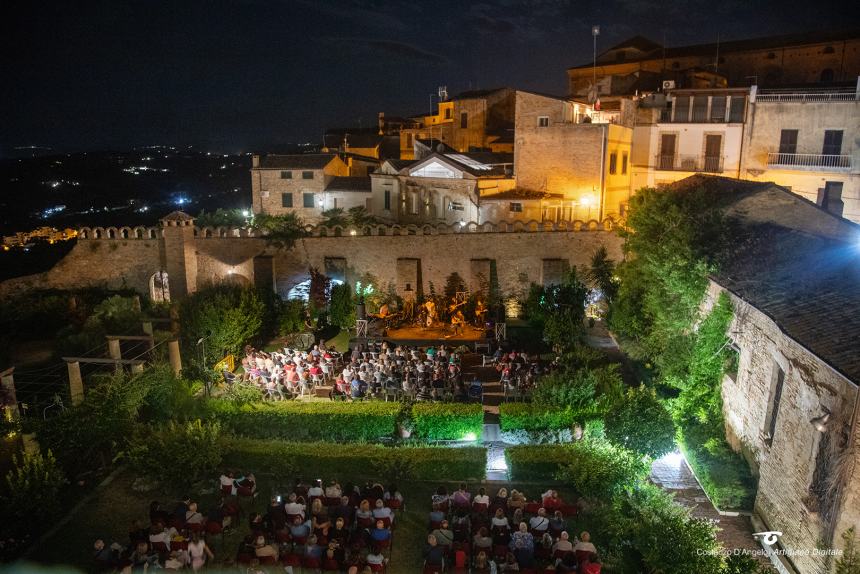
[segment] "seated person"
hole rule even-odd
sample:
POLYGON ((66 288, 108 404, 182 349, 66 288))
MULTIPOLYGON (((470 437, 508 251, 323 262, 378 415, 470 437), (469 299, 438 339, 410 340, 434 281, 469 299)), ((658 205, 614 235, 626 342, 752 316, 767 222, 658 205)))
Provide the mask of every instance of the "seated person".
POLYGON ((367 555, 365 559, 366 564, 372 566, 382 566, 386 561, 383 555, 379 546, 374 545, 371 550, 367 555))
POLYGON ((311 521, 305 521, 299 516, 295 516, 291 525, 290 526, 290 534, 295 539, 307 539, 311 533, 311 521))
POLYGON ((451 499, 453 503, 457 506, 469 506, 471 502, 471 496, 469 492, 468 492, 464 483, 461 483, 457 491, 456 491, 451 495, 451 499))
POLYGON ((357 400, 363 398, 365 394, 367 387, 366 383, 356 376, 352 380, 350 384, 350 395, 352 399, 357 400))
POLYGON ((315 483, 308 489, 307 495, 309 498, 314 497, 321 497, 324 495, 324 491, 322 487, 322 482, 319 478, 313 482, 315 483))
POLYGON ((356 519, 360 521, 364 520, 373 519, 373 513, 370 507, 370 503, 367 499, 363 499, 359 505, 358 509, 356 512, 356 519))
POLYGON ((265 537, 261 535, 256 538, 255 543, 255 556, 259 558, 270 557, 277 559, 279 554, 277 545, 273 544, 267 544, 265 537))
POLYGON ((305 513, 305 506, 298 501, 298 498, 295 491, 288 496, 288 501, 284 505, 284 509, 287 516, 292 517, 298 516, 304 519, 305 513))
POLYGON ((564 504, 557 491, 555 490, 549 490, 542 494, 542 506, 548 510, 555 510, 561 508, 564 504))
POLYGON ((432 510, 429 515, 429 520, 431 524, 439 524, 445 519, 446 513, 442 509, 441 505, 434 505, 432 510))
POLYGON ((350 497, 345 494, 341 497, 341 503, 337 506, 332 508, 329 515, 334 518, 341 518, 346 524, 351 525, 355 514, 355 510, 350 501, 350 497))
POLYGON ((438 528, 433 531, 432 534, 436 538, 438 545, 448 548, 454 543, 454 535, 450 528, 447 520, 443 520, 438 528))
POLYGON ((546 514, 546 510, 544 508, 540 508, 537 515, 533 516, 530 520, 529 523, 530 528, 540 534, 548 531, 549 527, 549 519, 546 514))
POLYGON ((279 501, 279 497, 274 495, 271 499, 269 508, 268 508, 265 520, 270 530, 277 530, 281 528, 286 524, 287 518, 284 508, 279 501))
POLYGON ((390 508, 386 507, 382 498, 376 500, 375 507, 372 512, 372 516, 377 519, 388 519, 389 523, 393 523, 394 519, 393 511, 390 508))
POLYGON ((511 490, 510 498, 508 503, 508 507, 512 509, 524 509, 527 502, 525 494, 515 489, 511 490))
POLYGON ((333 528, 329 529, 328 535, 330 540, 335 541, 341 546, 345 545, 349 539, 350 535, 349 529, 347 527, 343 517, 339 517, 335 520, 333 528))
POLYGON ((205 522, 205 518, 198 510, 198 506, 196 502, 191 502, 188 506, 188 510, 186 511, 185 520, 186 524, 201 524, 205 522))
POLYGON ((573 548, 574 552, 583 552, 596 553, 596 549, 594 545, 590 542, 590 533, 587 531, 583 531, 580 535, 579 540, 575 544, 573 548))
POLYGON ((444 559, 445 551, 443 547, 439 545, 436 537, 431 533, 427 538, 427 542, 424 548, 423 555, 426 564, 428 565, 441 567, 444 563, 444 559))
POLYGON ((558 552, 573 552, 574 545, 570 541, 568 532, 563 531, 558 539, 552 548, 553 553, 558 552))
POLYGON ((391 532, 390 529, 386 528, 383 520, 377 520, 375 524, 374 528, 370 529, 369 532, 371 540, 376 543, 384 542, 390 540, 391 536, 391 532))
POLYGON ((395 501, 399 503, 403 503, 403 496, 399 491, 396 485, 393 484, 392 483, 384 493, 383 498, 390 505, 391 501, 395 501))
POLYGON ((102 539, 97 539, 94 543, 93 560, 95 565, 95 569, 99 572, 109 571, 113 569, 118 559, 118 553, 116 549, 118 545, 114 544, 108 547, 102 539))
POLYGON ((342 489, 337 480, 333 479, 325 489, 325 496, 328 498, 339 498, 343 495, 342 489))
POLYGON ((493 529, 509 529, 510 525, 509 521, 502 508, 497 508, 494 516, 491 521, 491 525, 493 529))
POLYGON ((306 542, 305 547, 304 557, 318 560, 322 560, 323 548, 318 544, 318 540, 316 536, 312 534, 308 538, 306 542))
POLYGON ((476 504, 481 504, 489 506, 490 500, 489 496, 487 495, 484 487, 480 487, 478 493, 474 498, 473 501, 476 504))
POLYGON ((473 538, 473 546, 476 552, 480 550, 488 550, 492 548, 493 542, 486 527, 481 527, 478 531, 473 538))
POLYGON ((493 500, 493 505, 501 506, 506 510, 508 506, 508 493, 506 488, 500 488, 497 494, 493 500))
POLYGON ((504 562, 500 564, 498 569, 500 573, 517 572, 520 570, 518 561, 514 554, 508 551, 504 562))

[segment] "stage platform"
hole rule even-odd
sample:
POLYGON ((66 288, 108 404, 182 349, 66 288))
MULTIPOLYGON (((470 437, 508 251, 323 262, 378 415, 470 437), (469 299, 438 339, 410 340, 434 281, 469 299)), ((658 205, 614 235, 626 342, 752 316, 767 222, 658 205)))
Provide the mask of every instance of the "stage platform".
POLYGON ((356 343, 364 343, 368 341, 380 341, 384 340, 392 343, 413 346, 443 345, 456 347, 461 345, 465 345, 473 349, 478 348, 486 349, 488 344, 492 344, 494 340, 487 336, 487 331, 476 328, 468 325, 463 328, 461 333, 455 335, 452 329, 444 326, 425 328, 410 326, 389 329, 385 332, 370 333, 367 338, 352 338, 350 342, 351 348, 356 343))

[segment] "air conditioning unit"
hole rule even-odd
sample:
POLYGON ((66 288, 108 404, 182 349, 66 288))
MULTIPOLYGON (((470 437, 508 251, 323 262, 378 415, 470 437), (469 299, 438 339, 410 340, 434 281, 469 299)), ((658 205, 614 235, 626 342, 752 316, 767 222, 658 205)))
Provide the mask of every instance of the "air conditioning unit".
POLYGON ((664 91, 669 90, 675 89, 675 81, 673 80, 664 80, 662 83, 662 88, 664 91))

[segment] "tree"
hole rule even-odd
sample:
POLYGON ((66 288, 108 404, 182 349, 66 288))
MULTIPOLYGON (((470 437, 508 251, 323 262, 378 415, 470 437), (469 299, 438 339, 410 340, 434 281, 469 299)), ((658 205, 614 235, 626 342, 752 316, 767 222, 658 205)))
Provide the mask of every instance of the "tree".
POLYGON ((306 235, 302 219, 295 212, 289 212, 284 214, 278 215, 259 214, 255 215, 251 223, 251 227, 256 230, 261 231, 266 238, 268 243, 276 248, 288 249, 292 248, 298 240, 306 235))
POLYGON ((633 451, 655 458, 672 451, 675 446, 674 438, 675 430, 671 414, 657 398, 654 390, 643 387, 629 389, 625 395, 611 406, 605 417, 605 434, 608 439, 633 451))
POLYGON ((334 208, 322 211, 320 215, 321 219, 320 224, 325 226, 334 227, 338 226, 345 227, 349 224, 349 220, 345 213, 343 208, 334 208))
POLYGON ((857 546, 855 527, 852 526, 841 535, 844 542, 844 546, 842 554, 836 562, 836 574, 860 574, 860 551, 857 546))
POLYGON ((7 526, 14 524, 13 528, 20 528, 26 532, 30 532, 47 524, 56 517, 57 509, 61 506, 60 495, 61 490, 66 481, 65 475, 49 449, 45 455, 38 453, 25 453, 20 457, 13 457, 13 468, 7 473, 5 493, 0 498, 6 519, 7 526))
POLYGON ((199 213, 194 220, 197 227, 219 227, 238 228, 245 227, 249 222, 247 211, 240 209, 226 209, 218 208, 216 211, 208 213, 204 210, 199 213))
POLYGON ((166 482, 170 488, 187 488, 196 480, 212 476, 222 459, 221 426, 217 421, 203 422, 199 419, 182 424, 171 420, 166 426, 139 425, 135 430, 126 455, 132 467, 139 472, 148 474, 166 482), (164 463, 171 460, 182 461, 181 464, 164 463))
POLYGON ((238 354, 244 346, 258 336, 263 323, 265 307, 256 290, 233 285, 217 285, 203 288, 188 296, 180 305, 180 315, 183 339, 189 352, 196 353, 199 339, 205 337, 206 355, 203 362, 209 366, 227 354, 238 354))
POLYGON ((576 268, 571 268, 561 284, 545 287, 539 304, 542 310, 544 335, 547 342, 563 351, 569 350, 575 347, 581 340, 584 329, 583 322, 585 315, 585 303, 588 293, 588 289, 579 279, 576 268))
POLYGON ((448 275, 444 289, 444 296, 447 301, 452 301, 455 297, 456 293, 466 291, 465 283, 459 273, 455 271, 448 275))
POLYGON ((618 283, 615 277, 615 262, 608 257, 608 252, 605 246, 600 246, 592 256, 589 270, 587 276, 590 282, 602 292, 607 303, 611 303, 617 294, 618 290, 618 283))
POLYGON ((331 324, 338 326, 343 329, 354 327, 356 319, 354 302, 352 294, 352 289, 349 283, 341 283, 343 284, 334 285, 331 290, 331 300, 329 306, 329 320, 331 324))
POLYGON ((367 225, 372 225, 377 224, 379 220, 374 216, 370 214, 364 206, 357 206, 348 209, 348 220, 350 224, 356 227, 361 227, 367 225))

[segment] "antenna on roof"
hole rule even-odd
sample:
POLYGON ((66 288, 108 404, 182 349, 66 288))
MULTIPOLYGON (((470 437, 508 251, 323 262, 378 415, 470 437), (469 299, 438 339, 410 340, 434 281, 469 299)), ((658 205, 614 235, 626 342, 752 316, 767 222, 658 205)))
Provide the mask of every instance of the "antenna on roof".
POLYGON ((448 95, 447 86, 439 85, 438 90, 439 101, 447 101, 448 99, 448 95))
MULTIPOLYGON (((719 59, 720 35, 719 32, 717 33, 716 52, 714 70, 715 75, 718 73, 719 59)), ((716 78, 714 78, 714 82, 716 82, 716 78)))

